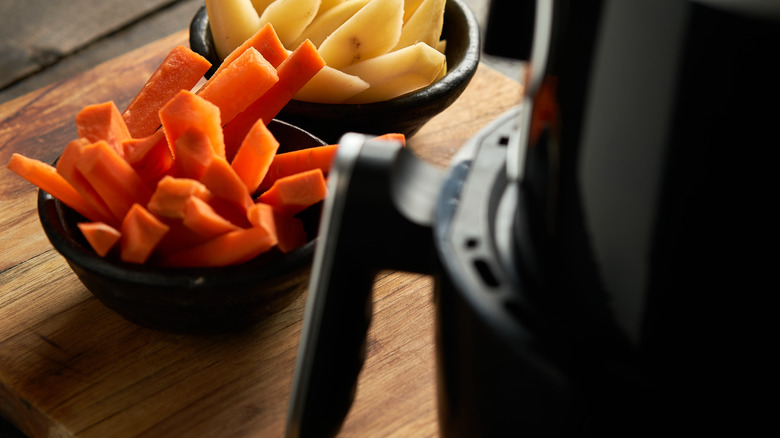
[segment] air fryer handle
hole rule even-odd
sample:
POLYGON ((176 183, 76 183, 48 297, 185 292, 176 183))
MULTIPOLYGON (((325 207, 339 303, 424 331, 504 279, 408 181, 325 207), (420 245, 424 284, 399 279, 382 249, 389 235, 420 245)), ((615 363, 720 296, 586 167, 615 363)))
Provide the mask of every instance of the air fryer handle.
POLYGON ((339 142, 339 150, 329 177, 329 194, 324 204, 308 295, 287 424, 287 437, 332 436, 337 433, 353 401, 358 375, 365 359, 366 337, 372 314, 372 290, 374 277, 380 269, 399 269, 429 273, 433 252, 430 226, 425 220, 432 220, 433 193, 438 191, 439 172, 414 157, 400 143, 374 140, 358 134, 346 134, 339 142), (431 211, 431 218, 425 215, 426 208, 431 211))

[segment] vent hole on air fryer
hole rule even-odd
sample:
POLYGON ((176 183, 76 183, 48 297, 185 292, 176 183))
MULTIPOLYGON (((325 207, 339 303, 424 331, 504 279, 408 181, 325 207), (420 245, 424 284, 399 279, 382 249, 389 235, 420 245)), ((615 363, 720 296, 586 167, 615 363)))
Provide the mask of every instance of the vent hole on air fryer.
POLYGON ((498 144, 502 146, 507 146, 509 143, 509 137, 507 136, 501 136, 499 139, 498 144))
POLYGON ((476 259, 474 262, 474 266, 482 279, 485 285, 495 288, 499 285, 499 281, 493 273, 488 263, 480 259, 476 259))
POLYGON ((478 247, 479 245, 479 239, 475 238, 472 237, 465 240, 465 248, 469 249, 473 249, 478 247))

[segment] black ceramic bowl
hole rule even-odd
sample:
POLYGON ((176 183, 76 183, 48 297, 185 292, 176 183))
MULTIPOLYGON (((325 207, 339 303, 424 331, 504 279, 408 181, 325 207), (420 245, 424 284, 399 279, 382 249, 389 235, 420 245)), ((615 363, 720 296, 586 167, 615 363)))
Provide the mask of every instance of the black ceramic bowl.
MULTIPOLYGON (((446 54, 448 69, 447 75, 435 83, 419 91, 386 101, 363 104, 324 104, 292 100, 277 117, 300 127, 316 135, 329 143, 336 143, 344 132, 356 132, 376 135, 392 132, 404 133, 409 138, 433 117, 451 105, 461 94, 476 72, 480 55, 480 34, 477 21, 472 11, 460 0, 446 0, 442 38, 447 40, 446 54)), ((216 54, 205 7, 202 7, 192 20, 190 27, 190 45, 193 50, 207 58, 216 67, 222 62, 216 54)))
MULTIPOLYGON (((167 268, 126 263, 113 256, 102 258, 95 254, 75 224, 86 219, 41 189, 38 198, 38 213, 43 228, 51 244, 64 258, 87 289, 107 306, 128 320, 146 327, 179 332, 200 333, 212 333, 239 329, 250 325, 291 303, 307 286, 316 239, 319 216, 318 207, 312 207, 300 215, 310 240, 302 247, 286 254, 273 250, 243 264, 219 268, 167 268)), ((321 140, 294 126, 275 120, 268 127, 280 143, 280 152, 325 144, 321 140)))

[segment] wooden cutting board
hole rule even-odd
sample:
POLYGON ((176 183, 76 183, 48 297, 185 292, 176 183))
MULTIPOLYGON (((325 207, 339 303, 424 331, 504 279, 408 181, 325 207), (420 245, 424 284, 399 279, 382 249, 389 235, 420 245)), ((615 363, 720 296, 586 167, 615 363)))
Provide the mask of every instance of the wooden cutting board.
MULTIPOLYGON (((127 322, 94 299, 49 244, 38 222, 35 202, 36 188, 5 168, 12 152, 52 162, 75 133, 73 118, 83 105, 111 100, 123 109, 172 47, 187 43, 187 31, 183 31, 97 66, 87 72, 0 105, 0 349, 0 414, 31 437, 108 437, 140 436, 163 437, 204 436, 213 437, 282 437, 306 293, 286 309, 246 331, 232 334, 195 336, 154 331, 127 322)), ((369 355, 359 382, 356 400, 340 436, 437 436, 431 278, 415 274, 384 272, 375 280, 374 319, 369 335, 369 355)), ((458 101, 409 140, 409 146, 430 162, 444 166, 467 139, 520 100, 520 84, 482 64, 475 77, 458 101)))

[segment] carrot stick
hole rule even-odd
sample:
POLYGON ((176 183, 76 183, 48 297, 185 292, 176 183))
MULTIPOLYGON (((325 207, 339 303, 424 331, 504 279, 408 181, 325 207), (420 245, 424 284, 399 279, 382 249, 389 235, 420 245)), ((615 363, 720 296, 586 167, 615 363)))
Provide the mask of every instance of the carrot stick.
POLYGON ((265 176, 257 190, 264 191, 271 187, 275 181, 281 178, 305 171, 318 168, 322 170, 323 174, 327 174, 337 151, 338 145, 325 145, 276 154, 265 176))
POLYGON ((202 56, 184 46, 177 46, 171 50, 163 61, 152 74, 139 92, 133 99, 122 114, 123 118, 132 137, 141 138, 150 136, 159 128, 160 124, 158 113, 161 107, 182 89, 191 90, 211 67, 211 63, 202 56))
POLYGON ((274 68, 277 68, 281 62, 288 57, 288 52, 279 39, 272 25, 268 23, 258 30, 253 36, 248 39, 226 57, 214 73, 209 81, 205 84, 201 90, 203 90, 210 85, 211 81, 215 78, 230 64, 248 49, 252 47, 256 49, 274 68))
POLYGON ((57 172, 55 167, 36 159, 29 158, 19 154, 15 153, 10 158, 7 168, 47 192, 91 221, 99 221, 104 217, 96 210, 77 192, 75 188, 57 172))
POLYGON ((205 201, 210 200, 212 196, 211 192, 200 182, 196 180, 187 178, 176 178, 169 176, 165 176, 159 182, 147 205, 147 209, 152 213, 160 217, 175 218, 181 219, 185 217, 186 203, 190 198, 195 197, 205 201))
POLYGON ((253 227, 229 232, 195 246, 175 253, 163 255, 160 260, 160 264, 166 266, 191 267, 217 267, 242 263, 254 258, 273 247, 276 243, 276 237, 263 228, 259 227, 253 227))
MULTIPOLYGON (((268 129, 262 119, 258 120, 251 129, 245 138, 237 152, 231 164, 233 168, 244 183, 249 193, 254 193, 258 186, 265 176, 279 146, 279 143, 268 129)), ((230 153, 226 149, 226 154, 230 153)))
POLYGON ((122 237, 120 243, 120 257, 122 261, 133 263, 145 263, 165 234, 169 231, 169 227, 140 205, 136 203, 131 206, 123 220, 121 226, 122 237))
POLYGON ((307 235, 302 222, 299 218, 293 216, 285 215, 273 209, 270 205, 262 203, 257 203, 248 210, 248 216, 250 223, 254 226, 264 227, 276 235, 278 241, 277 246, 283 253, 287 253, 305 244, 307 240, 307 235))
POLYGON ((401 142, 402 146, 406 146, 406 138, 404 134, 402 133, 387 133, 382 135, 381 135, 374 138, 376 140, 391 140, 401 142))
POLYGON ((182 90, 177 95, 164 105, 159 114, 164 132, 175 158, 175 143, 182 134, 190 128, 194 127, 202 131, 208 138, 214 152, 219 156, 224 157, 224 143, 222 131, 222 125, 219 107, 190 91, 182 90))
POLYGON ((173 164, 173 156, 164 134, 164 130, 158 130, 149 136, 144 138, 126 140, 122 144, 125 159, 133 168, 144 182, 151 187, 154 187, 159 179, 169 171, 173 164))
POLYGON ((249 192, 241 179, 236 173, 227 161, 222 158, 215 157, 206 169, 200 180, 216 197, 222 198, 228 201, 242 209, 245 215, 247 209, 254 204, 249 192))
POLYGON ((210 82, 209 86, 200 91, 198 95, 220 107, 221 121, 223 125, 227 124, 238 114, 253 102, 264 94, 279 80, 276 69, 254 48, 250 47, 229 65, 216 77, 210 82))
POLYGON ((104 103, 88 105, 80 110, 76 117, 76 124, 78 136, 88 139, 91 142, 106 141, 121 156, 123 155, 122 142, 131 138, 129 131, 119 111, 113 101, 104 102, 104 103))
POLYGON ((123 218, 134 203, 146 204, 151 196, 151 191, 127 162, 112 148, 104 141, 99 141, 83 148, 81 156, 76 167, 97 192, 116 218, 123 218))
POLYGON ((205 172, 207 168, 216 155, 210 141, 209 137, 201 130, 196 127, 192 126, 182 133, 176 141, 174 145, 174 152, 175 158, 172 166, 170 170, 171 175, 178 177, 189 178, 199 180, 205 172))
POLYGON ((105 219, 101 220, 114 226, 118 226, 122 219, 114 216, 110 209, 97 192, 76 167, 84 147, 88 146, 91 142, 83 137, 69 142, 60 156, 56 164, 57 172, 65 178, 76 190, 84 199, 88 203, 105 219))
POLYGON ((322 170, 318 168, 313 170, 297 173, 293 175, 278 179, 269 189, 257 198, 258 202, 263 202, 272 205, 277 211, 291 216, 296 214, 308 207, 324 199, 327 193, 326 182, 322 170))
POLYGON ((224 131, 225 143, 231 148, 237 149, 252 126, 257 120, 261 119, 268 123, 277 116, 280 111, 311 78, 325 66, 325 62, 320 56, 316 48, 310 41, 306 40, 297 48, 279 65, 277 72, 279 80, 266 92, 235 117, 231 122, 226 124, 224 131))
POLYGON ((101 257, 105 257, 112 248, 118 243, 121 238, 121 232, 115 228, 102 222, 82 222, 77 224, 78 227, 94 251, 101 257))
POLYGON ((182 220, 183 225, 205 239, 212 239, 222 234, 240 229, 240 228, 221 216, 206 202, 200 198, 193 196, 185 200, 184 213, 182 220))

